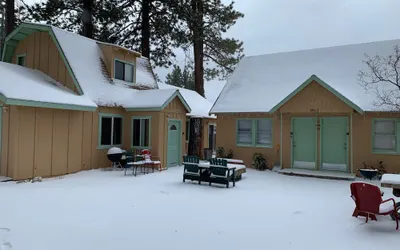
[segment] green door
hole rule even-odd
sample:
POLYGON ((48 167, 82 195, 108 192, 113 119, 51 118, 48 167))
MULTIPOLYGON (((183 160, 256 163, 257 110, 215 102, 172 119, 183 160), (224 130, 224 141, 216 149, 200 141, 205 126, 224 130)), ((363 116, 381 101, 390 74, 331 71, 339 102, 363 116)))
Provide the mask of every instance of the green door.
POLYGON ((304 117, 292 118, 292 167, 296 168, 309 169, 316 169, 316 118, 304 117))
POLYGON ((180 121, 170 120, 168 123, 168 134, 167 163, 168 167, 179 166, 180 146, 180 141, 181 143, 180 137, 180 133, 181 129, 180 125, 180 121))
POLYGON ((348 121, 347 117, 327 117, 325 118, 321 118, 321 128, 320 132, 321 140, 321 170, 347 171, 347 133, 348 121))

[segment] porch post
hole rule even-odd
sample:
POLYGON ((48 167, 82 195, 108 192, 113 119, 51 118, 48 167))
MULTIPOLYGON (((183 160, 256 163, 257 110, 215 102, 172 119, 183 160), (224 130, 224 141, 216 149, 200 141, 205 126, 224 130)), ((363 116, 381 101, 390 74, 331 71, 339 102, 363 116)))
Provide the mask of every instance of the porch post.
POLYGON ((282 135, 283 134, 282 127, 282 113, 280 113, 280 148, 279 146, 280 154, 280 168, 283 169, 283 164, 282 159, 283 157, 282 152, 283 148, 282 143, 283 142, 282 135))
POLYGON ((350 162, 351 174, 353 174, 353 122, 352 115, 353 117, 352 113, 353 114, 352 112, 350 115, 350 145, 351 143, 350 148, 351 146, 350 151, 350 162))

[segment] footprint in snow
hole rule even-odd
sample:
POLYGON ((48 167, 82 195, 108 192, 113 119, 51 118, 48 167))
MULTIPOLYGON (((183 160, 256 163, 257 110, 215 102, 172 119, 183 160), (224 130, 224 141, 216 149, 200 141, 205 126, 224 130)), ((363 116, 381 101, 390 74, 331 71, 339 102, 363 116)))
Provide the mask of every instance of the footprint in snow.
POLYGON ((170 193, 166 191, 161 191, 159 192, 167 195, 170 193))
POLYGON ((304 213, 301 211, 295 211, 294 214, 297 215, 304 213))

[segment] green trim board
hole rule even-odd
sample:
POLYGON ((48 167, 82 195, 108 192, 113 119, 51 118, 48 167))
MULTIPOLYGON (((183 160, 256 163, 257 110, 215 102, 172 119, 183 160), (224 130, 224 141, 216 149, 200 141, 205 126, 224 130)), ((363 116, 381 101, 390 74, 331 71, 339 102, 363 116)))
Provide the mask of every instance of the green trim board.
POLYGON ((131 62, 130 62, 116 58, 114 58, 114 62, 113 67, 114 67, 113 74, 113 79, 117 79, 115 77, 116 67, 116 63, 117 61, 122 63, 125 64, 131 65, 133 68, 133 73, 132 71, 133 77, 132 82, 124 80, 118 79, 117 80, 123 81, 129 83, 136 83, 136 67, 135 63, 131 62))
POLYGON ((7 105, 23 106, 32 107, 44 108, 59 109, 69 110, 86 111, 92 112, 96 111, 97 107, 85 106, 76 105, 72 104, 63 104, 44 102, 29 100, 22 100, 10 98, 5 97, 4 95, 0 94, 0 101, 7 105))
POLYGON ((318 152, 317 148, 318 140, 318 132, 316 128, 317 122, 317 117, 292 117, 291 120, 291 168, 299 168, 304 169, 317 170, 317 160, 318 152), (306 165, 310 163, 314 163, 312 167, 308 165, 306 165), (298 164, 294 164, 297 159, 298 164), (300 132, 296 130, 301 130, 300 132), (304 140, 307 142, 302 142, 304 140), (297 153, 297 148, 299 150, 297 153), (298 121, 299 123, 295 122, 298 121), (296 125, 299 124, 300 126, 296 125), (299 145, 300 147, 296 146, 299 145), (300 159, 296 158, 299 157, 300 159))
POLYGON ((169 130, 171 122, 179 124, 178 137, 178 164, 179 166, 182 162, 182 137, 181 139, 182 131, 182 121, 177 119, 168 119, 167 126, 167 141, 166 146, 167 146, 166 150, 167 156, 167 160, 166 165, 168 169, 169 165, 169 160, 168 162, 169 155, 168 151, 169 139, 169 130))
MULTIPOLYGON (((150 116, 131 116, 131 125, 130 140, 130 144, 132 148, 139 149, 151 149, 151 135, 152 135, 151 131, 151 127, 152 121, 151 122, 152 117, 150 116), (144 138, 142 138, 142 133, 140 133, 140 137, 139 140, 141 145, 133 145, 133 140, 134 122, 135 118, 137 120, 143 121, 141 120, 149 120, 149 133, 148 138, 149 136, 149 141, 148 146, 144 146, 144 138)), ((142 127, 142 124, 141 125, 142 127)))
POLYGON ((125 110, 129 112, 134 111, 160 111, 166 108, 171 101, 176 97, 178 97, 186 109, 188 114, 189 113, 191 112, 191 108, 190 107, 179 91, 180 90, 176 90, 168 99, 169 100, 165 101, 163 105, 159 107, 149 107, 131 108, 125 108, 125 110))
POLYGON ((185 138, 186 142, 189 142, 190 132, 190 119, 189 117, 186 121, 186 131, 185 138))
POLYGON ((236 146, 241 147, 247 147, 266 148, 272 148, 274 139, 273 136, 273 119, 271 118, 237 118, 236 121, 236 146), (271 125, 271 143, 269 144, 257 144, 257 121, 259 121, 260 120, 265 120, 270 121, 271 125), (239 127, 239 121, 241 120, 247 120, 252 122, 252 127, 251 131, 252 135, 252 142, 248 144, 242 143, 239 142, 239 137, 238 133, 239 127))
POLYGON ((373 118, 372 121, 371 132, 371 136, 372 140, 371 147, 372 153, 377 154, 382 154, 395 155, 400 154, 400 119, 394 118, 373 118), (377 121, 392 121, 394 122, 395 136, 395 149, 393 150, 376 149, 374 148, 375 140, 375 122, 377 121))
POLYGON ((349 172, 349 151, 348 147, 349 141, 349 126, 348 117, 344 116, 334 116, 332 117, 319 117, 320 126, 319 137, 320 142, 319 147, 319 164, 320 170, 329 171, 345 172, 349 172), (324 162, 324 159, 327 159, 327 162, 324 162), (327 165, 324 168, 324 163, 327 165))
POLYGON ((98 116, 98 144, 97 149, 108 149, 112 147, 122 147, 123 143, 124 135, 124 116, 119 114, 107 113, 99 113, 98 116), (107 117, 112 118, 111 132, 110 137, 111 135, 111 145, 101 145, 102 122, 102 118, 104 117, 107 117), (116 117, 120 118, 122 119, 121 128, 121 142, 122 143, 113 145, 113 133, 114 119, 112 119, 116 117))
POLYGON ((349 124, 350 128, 350 172, 352 175, 354 171, 353 166, 354 168, 353 151, 353 113, 351 113, 350 116, 350 126, 349 124))
POLYGON ((29 35, 35 32, 47 32, 50 36, 55 44, 60 54, 62 59, 66 66, 68 72, 71 76, 79 94, 82 96, 83 92, 71 67, 71 66, 66 58, 65 54, 51 26, 43 24, 24 23, 23 22, 12 32, 7 36, 4 43, 4 47, 2 57, 2 61, 11 63, 14 52, 18 42, 24 39, 29 35))
POLYGON ((315 81, 325 88, 345 103, 350 107, 357 111, 358 113, 362 114, 363 110, 355 104, 341 94, 315 75, 313 75, 310 77, 302 84, 280 102, 276 105, 268 112, 273 113, 275 112, 292 98, 296 95, 306 87, 312 82, 315 81))

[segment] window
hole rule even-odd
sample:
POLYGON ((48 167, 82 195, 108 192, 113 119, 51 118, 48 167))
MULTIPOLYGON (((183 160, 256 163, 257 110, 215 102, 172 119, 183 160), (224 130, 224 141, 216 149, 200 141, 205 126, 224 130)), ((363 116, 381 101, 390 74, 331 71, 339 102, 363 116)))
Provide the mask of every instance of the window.
POLYGON ((26 56, 24 55, 17 55, 16 60, 18 65, 22 66, 26 66, 25 65, 26 56))
POLYGON ((123 118, 115 115, 100 114, 100 132, 99 130, 100 136, 100 146, 115 146, 122 145, 122 140, 123 122, 123 118))
POLYGON ((237 122, 237 142, 238 146, 244 146, 265 147, 272 147, 272 119, 239 119, 237 122))
POLYGON ((127 63, 117 60, 115 60, 114 74, 114 78, 117 79, 129 82, 133 82, 134 69, 134 65, 129 63, 127 63))
POLYGON ((135 147, 150 147, 150 133, 151 119, 149 118, 141 118, 137 117, 136 119, 135 116, 132 120, 132 146, 135 147))
POLYGON ((397 151, 396 124, 396 120, 375 120, 373 123, 373 149, 376 151, 391 151, 395 152, 397 151))
POLYGON ((190 120, 186 121, 186 141, 189 141, 190 135, 190 120))

